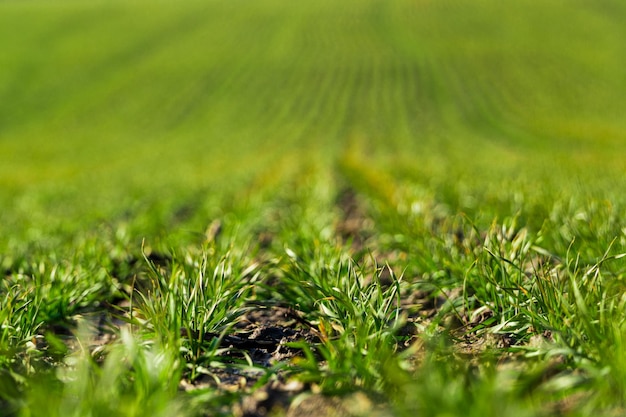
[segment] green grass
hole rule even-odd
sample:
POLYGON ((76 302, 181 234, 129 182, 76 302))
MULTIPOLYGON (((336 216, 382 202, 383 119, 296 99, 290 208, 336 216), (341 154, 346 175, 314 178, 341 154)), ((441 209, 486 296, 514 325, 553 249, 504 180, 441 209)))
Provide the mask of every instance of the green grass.
POLYGON ((262 396, 276 399, 276 414, 304 415, 297 405, 307 394, 337 397, 352 416, 361 413, 353 400, 363 393, 379 415, 614 416, 626 410, 626 271, 625 172, 626 136, 624 6, 617 0, 501 4, 496 1, 369 0, 281 2, 276 0, 183 2, 6 0, 0 2, 0 267, 0 415, 152 416, 245 415, 249 407, 262 416, 262 396), (284 340, 254 339, 251 331, 282 334, 284 340), (280 391, 293 380, 305 384, 290 395, 280 391), (247 346, 261 341, 272 347, 268 353, 247 346), (249 343, 228 347, 241 337, 249 343))

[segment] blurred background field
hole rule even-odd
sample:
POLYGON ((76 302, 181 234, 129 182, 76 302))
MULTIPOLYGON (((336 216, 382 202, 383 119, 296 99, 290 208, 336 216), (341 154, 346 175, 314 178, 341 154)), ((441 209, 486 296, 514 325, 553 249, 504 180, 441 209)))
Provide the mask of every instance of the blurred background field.
POLYGON ((607 199, 621 198, 626 130, 624 92, 626 88, 624 7, 620 1, 535 2, 369 1, 186 1, 182 2, 102 1, 4 1, 0 3, 0 171, 3 241, 27 225, 43 229, 56 225, 60 216, 78 228, 134 210, 148 210, 154 205, 202 199, 198 194, 233 193, 241 186, 286 180, 307 166, 330 171, 343 159, 383 172, 396 182, 410 179, 461 211, 493 211, 492 202, 499 201, 509 215, 519 208, 510 199, 550 199, 561 193, 595 193, 607 199))

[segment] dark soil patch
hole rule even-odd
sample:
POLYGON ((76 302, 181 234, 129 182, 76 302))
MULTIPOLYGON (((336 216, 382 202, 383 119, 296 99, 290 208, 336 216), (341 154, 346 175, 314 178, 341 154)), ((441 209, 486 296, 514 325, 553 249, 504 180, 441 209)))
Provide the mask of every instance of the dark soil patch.
MULTIPOLYGON (((256 309, 247 313, 235 327, 232 333, 226 335, 210 334, 202 335, 205 340, 219 339, 220 347, 224 349, 222 356, 224 366, 217 368, 211 368, 211 378, 202 378, 192 383, 188 381, 183 384, 185 389, 193 389, 193 386, 206 386, 207 384, 226 391, 237 391, 251 388, 264 374, 263 369, 268 369, 280 363, 287 363, 292 359, 301 354, 299 349, 292 347, 293 342, 304 342, 311 346, 320 342, 316 331, 313 327, 307 326, 305 320, 301 319, 298 312, 288 308, 278 307, 256 309), (251 360, 254 366, 258 367, 259 372, 252 372, 242 373, 241 369, 235 366, 229 367, 228 362, 242 359, 251 360)), ((189 337, 189 332, 185 329, 181 329, 181 335, 189 337)))
POLYGON ((366 245, 367 240, 372 236, 373 220, 368 216, 366 211, 355 190, 351 188, 344 188, 338 195, 334 203, 338 208, 341 214, 340 219, 335 226, 336 233, 342 242, 346 243, 350 242, 353 250, 357 252, 361 251, 366 245))

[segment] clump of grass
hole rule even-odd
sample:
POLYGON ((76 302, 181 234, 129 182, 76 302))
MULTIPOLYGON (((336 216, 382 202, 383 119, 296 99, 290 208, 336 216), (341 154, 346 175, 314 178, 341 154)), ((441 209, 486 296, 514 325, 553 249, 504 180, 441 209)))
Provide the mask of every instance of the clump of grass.
POLYGON ((121 329, 118 341, 110 345, 96 357, 89 348, 91 335, 81 330, 78 336, 79 348, 64 360, 64 364, 59 366, 56 372, 41 375, 37 380, 33 380, 16 416, 111 416, 175 416, 183 412, 183 403, 178 396, 178 384, 183 368, 179 351, 152 341, 146 342, 134 337, 129 329, 121 329))
POLYGON ((32 265, 22 273, 15 273, 5 278, 2 283, 0 306, 0 316, 1 330, 0 335, 1 357, 0 361, 7 366, 20 368, 27 373, 34 373, 37 367, 36 362, 46 361, 46 354, 40 349, 47 333, 52 334, 56 331, 66 331, 75 326, 75 320, 82 313, 94 309, 109 298, 113 290, 109 277, 104 270, 89 271, 76 264, 55 264, 52 260, 32 265))
POLYGON ((387 364, 387 360, 397 349, 397 333, 404 323, 399 304, 400 280, 391 271, 388 275, 390 282, 383 284, 380 277, 384 268, 359 266, 339 251, 327 251, 322 248, 315 252, 300 257, 288 248, 287 256, 277 272, 279 279, 270 289, 273 298, 303 313, 309 323, 314 326, 320 340, 319 345, 295 344, 305 352, 305 357, 296 361, 297 368, 304 371, 300 378, 318 383, 325 390, 330 392, 351 390, 359 388, 380 391, 385 384, 381 372, 387 364))
POLYGON ((258 266, 250 260, 238 249, 231 249, 221 254, 216 253, 214 245, 208 244, 199 251, 179 252, 166 267, 158 266, 146 257, 146 261, 150 267, 150 288, 135 293, 131 314, 131 323, 136 323, 145 338, 158 340, 165 346, 181 349, 190 369, 190 380, 194 380, 200 371, 205 372, 218 351, 220 338, 236 323, 238 318, 248 310, 247 304, 251 301, 254 285, 259 278, 258 266))

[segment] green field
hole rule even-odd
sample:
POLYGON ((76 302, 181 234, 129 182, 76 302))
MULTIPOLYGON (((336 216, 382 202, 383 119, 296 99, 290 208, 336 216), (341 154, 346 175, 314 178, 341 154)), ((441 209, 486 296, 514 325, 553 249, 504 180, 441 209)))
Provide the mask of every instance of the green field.
POLYGON ((432 416, 617 416, 626 413, 626 45, 626 3, 619 0, 537 1, 401 0, 290 1, 0 0, 0 371, 0 416, 432 416))

